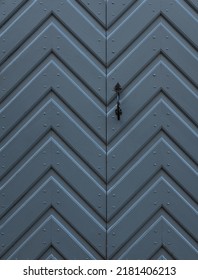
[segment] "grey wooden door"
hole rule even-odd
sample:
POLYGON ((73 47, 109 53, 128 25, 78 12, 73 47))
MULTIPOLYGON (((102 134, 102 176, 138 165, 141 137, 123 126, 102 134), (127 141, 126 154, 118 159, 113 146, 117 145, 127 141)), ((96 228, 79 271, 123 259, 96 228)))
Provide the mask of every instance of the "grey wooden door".
POLYGON ((191 259, 198 259, 198 214, 197 210, 198 188, 197 164, 198 160, 198 109, 197 83, 198 71, 198 57, 197 15, 198 7, 196 1, 170 0, 114 0, 110 1, 102 0, 93 1, 81 0, 25 0, 11 1, 0 1, 0 61, 1 65, 0 82, 0 146, 0 259, 191 259), (115 112, 117 99, 114 87, 119 82, 122 88, 120 95, 120 105, 122 112, 119 121, 115 112))
MULTIPOLYGON (((82 1, 56 1, 52 0, 34 1, 24 1, 0 1, 1 19, 1 156, 1 186, 0 203, 1 207, 0 246, 0 256, 4 259, 33 259, 46 258, 69 259, 102 259, 106 257, 106 138, 106 105, 105 44, 105 35, 104 28, 86 7, 82 1)), ((106 11, 102 5, 102 12, 106 11)))
POLYGON ((107 138, 108 148, 107 159, 107 219, 108 229, 107 234, 108 258, 117 259, 198 259, 198 214, 197 210, 198 188, 198 175, 197 171, 198 155, 198 93, 197 88, 198 66, 197 1, 179 1, 156 0, 152 1, 108 1, 107 8, 108 32, 107 39, 107 101, 108 105, 107 138), (113 89, 118 81, 123 89, 120 95, 122 115, 118 121, 115 112, 115 93, 113 89))

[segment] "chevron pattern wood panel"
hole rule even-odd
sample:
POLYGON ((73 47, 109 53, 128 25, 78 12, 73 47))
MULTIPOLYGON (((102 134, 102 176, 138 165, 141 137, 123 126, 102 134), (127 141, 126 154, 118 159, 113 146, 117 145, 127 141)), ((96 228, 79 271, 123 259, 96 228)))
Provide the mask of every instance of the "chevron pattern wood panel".
POLYGON ((198 259, 198 187, 198 85, 197 81, 198 71, 197 1, 185 0, 114 0, 110 1, 66 0, 9 0, 0 2, 0 61, 1 65, 0 80, 0 134, 0 259, 198 259), (119 122, 115 114, 116 97, 113 88, 118 81, 122 85, 121 100, 122 115, 119 122))
POLYGON ((82 1, 62 1, 44 0, 36 1, 0 1, 1 19, 1 136, 1 172, 1 189, 0 200, 1 209, 0 242, 0 255, 2 259, 100 259, 106 258, 106 105, 106 71, 105 67, 106 51, 105 27, 101 24, 105 13, 105 8, 101 9, 101 19, 95 15, 95 7, 86 7, 82 1))
POLYGON ((198 165, 198 79, 198 32, 197 1, 189 1, 177 0, 125 1, 108 1, 107 20, 108 29, 107 42, 107 63, 108 67, 107 80, 108 126, 107 187, 107 218, 108 226, 107 235, 108 259, 198 259, 198 165), (118 81, 123 89, 120 95, 122 114, 119 122, 115 113, 116 98, 113 88, 118 81))

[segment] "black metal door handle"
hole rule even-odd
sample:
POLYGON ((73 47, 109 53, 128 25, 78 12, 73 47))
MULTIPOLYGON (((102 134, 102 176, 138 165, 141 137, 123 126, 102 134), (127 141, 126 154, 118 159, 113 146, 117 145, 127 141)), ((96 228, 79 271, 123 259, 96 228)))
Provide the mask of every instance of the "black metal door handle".
POLYGON ((120 116, 122 115, 122 110, 120 106, 120 95, 122 88, 120 84, 118 83, 117 83, 114 88, 115 93, 116 91, 117 97, 117 103, 115 111, 116 116, 117 114, 117 119, 120 120, 120 116))

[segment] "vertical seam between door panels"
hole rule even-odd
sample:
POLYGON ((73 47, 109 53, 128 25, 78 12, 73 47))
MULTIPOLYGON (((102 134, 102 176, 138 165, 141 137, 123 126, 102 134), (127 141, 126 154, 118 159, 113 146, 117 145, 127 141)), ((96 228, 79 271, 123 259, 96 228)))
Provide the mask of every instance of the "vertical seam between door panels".
POLYGON ((107 228, 107 210, 107 150, 107 132, 108 134, 107 127, 108 129, 107 124, 108 126, 107 121, 107 0, 105 0, 105 63, 106 61, 105 66, 106 67, 105 70, 106 77, 105 82, 105 87, 106 95, 105 93, 106 101, 106 109, 105 107, 106 115, 105 121, 106 125, 106 259, 108 259, 107 254, 107 228))

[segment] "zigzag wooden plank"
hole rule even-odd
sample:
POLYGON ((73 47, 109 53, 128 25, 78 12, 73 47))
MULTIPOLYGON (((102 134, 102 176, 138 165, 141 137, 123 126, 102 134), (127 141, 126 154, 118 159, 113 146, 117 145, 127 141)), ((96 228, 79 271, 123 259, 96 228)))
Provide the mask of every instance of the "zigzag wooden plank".
POLYGON ((50 165, 51 141, 50 139, 44 143, 44 144, 37 148, 36 152, 34 151, 32 155, 29 156, 28 160, 21 166, 14 170, 14 174, 13 174, 7 178, 6 182, 2 182, 0 191, 1 195, 0 197, 1 201, 1 216, 3 215, 29 190, 34 183, 39 178, 49 169, 50 165), (20 187, 15 186, 21 186, 20 187))
POLYGON ((126 11, 130 8, 130 6, 137 2, 136 0, 125 0, 121 1, 107 1, 107 27, 110 28, 113 23, 117 22, 118 18, 126 11))
MULTIPOLYGON (((52 22, 45 30, 41 32, 37 38, 18 56, 3 70, 0 76, 2 79, 1 88, 6 95, 29 73, 43 60, 53 51, 60 57, 65 61, 66 65, 74 71, 76 75, 80 77, 85 83, 95 91, 98 96, 103 100, 105 99, 105 81, 104 72, 96 65, 76 47, 77 46, 70 41, 52 22), (62 36, 62 40, 57 43, 57 36, 62 36), (78 57, 78 62, 75 62, 75 57, 78 57), (83 69, 78 66, 83 64, 83 69), (34 59, 29 59, 29 57, 34 57, 34 59), (16 67, 19 71, 15 72, 16 67), (23 63, 23 61, 27 61, 27 63, 23 63), (68 57, 68 53, 70 54, 68 57)), ((43 85, 44 87, 47 85, 43 85)))
POLYGON ((106 161, 105 151, 93 138, 89 137, 89 134, 82 129, 61 107, 52 100, 50 100, 46 105, 37 112, 32 118, 28 120, 25 124, 6 144, 1 150, 1 159, 6 158, 4 165, 4 167, 1 171, 0 175, 2 176, 6 172, 29 150, 37 141, 52 128, 59 135, 82 157, 84 161, 91 165, 94 170, 105 179, 106 174, 105 165, 105 159, 106 161), (81 140, 82 145, 79 145, 79 139, 81 140), (22 138, 26 141, 23 143, 22 138), (31 132, 34 132, 33 137, 31 132), (68 135, 68 130, 70 132, 68 135), (78 141, 73 141, 76 139, 78 141), (17 147, 17 150, 14 148, 17 147))
POLYGON ((50 115, 51 102, 50 101, 43 106, 34 116, 29 119, 21 129, 16 132, 14 136, 7 141, 5 145, 1 148, 0 153, 0 157, 2 161, 4 158, 4 168, 2 168, 0 174, 2 178, 19 160, 20 160, 29 149, 34 146, 34 144, 38 142, 50 129, 50 120, 48 116, 50 115), (35 132, 32 134, 33 130, 35 132))
POLYGON ((115 116, 115 106, 109 106, 108 114, 107 118, 108 122, 108 126, 115 129, 108 130, 108 141, 111 148, 111 143, 116 135, 120 136, 122 129, 148 104, 150 103, 153 98, 159 94, 161 89, 168 97, 173 102, 196 124, 198 123, 198 111, 196 110, 198 102, 198 97, 196 93, 196 89, 191 88, 182 80, 178 77, 176 72, 171 69, 166 60, 161 60, 157 59, 156 64, 148 73, 146 72, 142 79, 133 85, 134 86, 126 89, 126 92, 122 92, 122 95, 126 95, 122 99, 121 104, 125 114, 123 120, 122 118, 122 123, 118 122, 115 116), (145 92, 145 87, 146 89, 146 95, 145 92))
POLYGON ((180 77, 178 72, 175 71, 175 69, 170 69, 171 66, 167 64, 167 61, 166 63, 162 63, 161 70, 161 85, 164 91, 172 101, 182 109, 189 118, 197 125, 198 125, 198 111, 196 110, 198 102, 198 96, 196 88, 193 87, 192 84, 186 83, 184 77, 180 77))
MULTIPOLYGON (((46 210, 51 207, 61 214, 64 219, 83 236, 87 240, 92 243, 95 248, 96 241, 95 243, 95 235, 98 239, 98 244, 106 241, 104 237, 105 233, 104 227, 98 222, 98 220, 89 213, 65 190, 57 184, 55 180, 49 178, 47 182, 46 182, 26 200, 24 204, 19 207, 9 218, 0 228, 4 233, 3 237, 1 241, 4 244, 8 244, 10 245, 22 235, 42 214, 46 210), (28 215, 28 221, 24 223, 19 227, 16 226, 21 222, 19 221, 25 221, 28 215), (12 228, 16 228, 12 236, 10 233, 12 232, 12 228), (37 205, 36 210, 32 211, 34 205, 37 205), (92 232, 89 231, 89 225, 92 229, 92 232), (95 231, 95 234, 91 233, 95 231), (72 215, 69 213, 73 213, 72 215)), ((105 248, 104 244, 97 247, 98 251, 105 248)), ((7 250, 6 245, 2 249, 7 250)))
POLYGON ((196 0, 184 0, 195 9, 196 9, 197 12, 198 10, 198 4, 196 0))
POLYGON ((161 49, 172 62, 173 63, 178 67, 180 71, 186 75, 192 82, 195 86, 198 86, 197 80, 198 70, 198 63, 197 52, 196 52, 191 49, 186 47, 183 43, 179 41, 175 34, 174 34, 168 30, 166 26, 163 25, 161 29, 161 39, 162 37, 161 45, 161 49), (176 49, 178 51, 175 53, 176 49))
POLYGON ((64 257, 66 259, 72 260, 79 259, 79 260, 86 259, 103 259, 103 257, 95 252, 94 251, 90 246, 90 248, 80 241, 81 240, 79 236, 78 237, 73 235, 71 231, 65 227, 56 219, 53 224, 52 233, 52 243, 56 250, 60 252, 64 257), (61 242, 57 240, 62 240, 62 242, 61 242))
POLYGON ((171 61, 191 80, 196 86, 197 84, 196 76, 197 78, 198 61, 196 57, 196 54, 185 48, 178 40, 165 26, 160 24, 146 37, 144 39, 135 49, 117 65, 114 68, 108 75, 108 101, 113 95, 113 89, 115 85, 115 80, 119 80, 120 84, 124 87, 153 59, 159 54, 162 50, 171 61), (177 54, 176 56, 175 50, 177 50, 177 54), (128 71, 129 68, 132 71, 128 71))
POLYGON ((170 255, 170 251, 169 254, 165 249, 161 247, 150 259, 153 260, 174 260, 173 256, 170 255))
POLYGON ((118 247, 122 247, 123 243, 124 243, 140 228, 157 212, 159 208, 165 209, 169 212, 171 216, 175 218, 178 223, 183 225, 187 232, 189 232, 193 237, 193 238, 197 239, 198 226, 196 222, 198 212, 179 194, 161 177, 149 190, 145 191, 143 195, 129 208, 110 226, 108 230, 109 242, 109 246, 117 250, 118 247), (120 235, 119 232, 121 232, 124 227, 125 231, 120 235), (112 247, 111 244, 116 244, 116 246, 112 247), (187 213, 184 218, 183 213, 187 213), (176 208, 180 210, 178 212, 176 208), (138 216, 138 219, 135 218, 138 216), (130 222, 133 221, 133 223, 130 222))
POLYGON ((17 91, 13 98, 1 109, 0 116, 2 116, 2 124, 6 128, 0 132, 2 136, 8 132, 14 127, 15 123, 18 123, 23 117, 27 115, 30 110, 45 96, 46 96, 51 89, 70 107, 74 110, 76 115, 78 115, 89 126, 104 140, 105 130, 104 122, 105 115, 104 111, 91 97, 87 95, 87 91, 83 90, 83 86, 79 83, 78 84, 74 81, 70 75, 70 73, 66 73, 64 69, 57 64, 56 60, 51 60, 36 74, 34 76, 20 91, 17 91), (87 111, 83 110, 89 105, 89 110, 87 111), (73 93, 65 95, 65 87, 68 93, 73 93), (101 117, 94 118, 91 116, 96 115, 101 117), (23 110, 20 110, 20 107, 23 107, 23 110), (13 116, 12 112, 16 112, 13 116), (50 81, 48 77, 51 77, 50 81), (45 85, 45 88, 42 86, 45 85))
POLYGON ((10 208, 10 207, 18 201, 24 193, 28 191, 34 183, 39 178, 52 166, 61 175, 83 199, 89 203, 96 212, 100 213, 100 215, 105 216, 105 191, 96 179, 92 177, 88 171, 84 170, 82 166, 64 149, 58 144, 55 140, 49 139, 47 143, 40 148, 32 157, 21 166, 17 169, 16 173, 11 176, 3 185, 1 189, 1 211, 4 215, 10 208), (83 188, 80 187, 81 183, 79 182, 84 182, 83 188), (68 169, 68 173, 65 172, 65 165, 68 169), (15 186, 20 186, 20 188, 16 188, 15 186), (12 190, 15 189, 15 192, 12 190))
POLYGON ((163 101, 159 101, 153 108, 146 113, 144 115, 132 128, 128 130, 127 134, 124 134, 122 138, 112 147, 109 149, 108 156, 108 169, 109 179, 117 173, 124 165, 130 161, 130 158, 134 157, 137 152, 139 151, 161 130, 165 131, 178 145, 178 146, 183 148, 186 153, 196 162, 198 162, 198 154, 196 148, 198 143, 198 139, 197 132, 192 129, 188 124, 184 122, 182 118, 167 104, 163 101), (133 144, 130 149, 130 152, 123 147, 129 147, 132 142, 133 144), (181 137, 184 133, 187 137, 181 137), (189 146, 189 140, 191 144, 189 148, 189 146), (117 160, 119 157, 119 161, 117 160))
POLYGON ((178 1, 173 1, 161 0, 161 12, 165 18, 173 24, 175 28, 181 32, 185 37, 185 39, 188 39, 197 50, 198 46, 198 41, 197 30, 198 20, 178 1), (185 23, 188 22, 188 24, 185 23))
POLYGON ((23 205, 15 211, 13 215, 10 216, 5 223, 0 226, 1 231, 5 234, 1 237, 1 247, 0 255, 2 256, 16 241, 18 239, 23 235, 25 231, 30 228, 33 224, 50 206, 51 193, 50 190, 48 191, 43 192, 43 189, 48 187, 48 184, 45 184, 42 188, 36 191, 32 196, 33 197, 28 198, 24 205, 23 205), (33 212, 32 209, 33 209, 32 205, 36 205, 37 206, 35 210, 33 212), (21 224, 20 228, 16 225, 21 224), (26 220, 27 215, 28 216, 28 220, 26 220), (22 223, 21 221, 26 221, 22 223), (15 229, 13 232, 13 228, 15 229), (3 247, 2 245, 3 243, 4 245, 3 247))
MULTIPOLYGON (((0 4, 0 10, 3 12, 0 15, 0 27, 3 26, 3 25, 5 22, 6 21, 15 14, 17 10, 21 8, 21 6, 27 2, 27 0, 16 0, 13 2, 12 0, 9 0, 5 1, 1 1, 0 4)), ((32 2, 31 0, 30 2, 32 2)))
POLYGON ((108 157, 107 167, 108 169, 108 180, 112 180, 110 179, 117 174, 122 167, 129 162, 130 158, 134 156, 142 147, 148 143, 150 139, 154 137, 159 131, 161 129, 161 125, 160 121, 156 116, 160 114, 161 105, 159 101, 150 111, 149 111, 144 115, 142 119, 129 130, 127 134, 123 135, 123 136, 114 146, 110 148, 107 155, 108 157), (124 147, 130 147, 131 143, 134 143, 131 147, 129 153, 128 149, 124 149, 124 147), (119 157, 119 161, 117 160, 119 157))
POLYGON ((158 26, 148 34, 138 46, 132 50, 130 54, 126 57, 108 73, 107 79, 107 103, 115 94, 113 90, 115 85, 115 81, 119 81, 119 82, 123 88, 127 86, 127 84, 145 68, 160 52, 160 44, 159 40, 155 40, 159 35, 160 37, 161 30, 160 26, 158 26))
POLYGON ((80 4, 83 4, 84 7, 86 7, 87 11, 96 19, 102 24, 105 29, 106 27, 106 2, 105 0, 101 1, 93 1, 87 2, 87 0, 78 0, 76 1, 80 4))
POLYGON ((52 216, 48 216, 50 217, 42 224, 32 233, 30 234, 29 238, 18 247, 7 259, 37 259, 45 252, 48 247, 52 245, 58 252, 63 255, 65 259, 95 259, 96 257, 84 247, 74 235, 66 228, 64 228, 60 222, 52 216), (65 240, 65 245, 61 244, 57 241, 61 239, 65 240))
MULTIPOLYGON (((160 12, 160 0, 155 0, 153 1, 144 1, 133 11, 131 15, 126 18, 116 29, 111 31, 112 32, 108 35, 107 44, 107 60, 108 64, 112 63, 116 59, 118 55, 122 51, 133 41, 139 36, 146 27, 156 19, 160 12), (130 36, 129 34, 126 30, 130 30, 130 36)), ((110 14, 112 12, 110 8, 110 14)), ((134 61, 134 66, 136 63, 134 61)), ((109 2, 109 6, 111 5, 109 2)), ((141 56, 137 57, 140 58, 141 56)))
POLYGON ((162 236, 163 234, 163 246, 174 255, 176 259, 195 260, 197 260, 198 256, 198 246, 194 247, 172 224, 171 226, 171 223, 165 219, 164 219, 162 236))
POLYGON ((117 258, 122 259, 150 259, 153 253, 155 253, 162 246, 172 255, 179 259, 197 259, 198 255, 197 249, 192 246, 168 221, 162 216, 153 224, 145 231, 145 234, 140 236, 129 248, 117 258), (182 246, 182 252, 185 252, 187 254, 185 256, 181 254, 180 246, 182 246), (142 247, 145 250, 141 250, 142 247))
POLYGON ((106 215, 106 194, 104 185, 99 182, 96 177, 91 176, 91 171, 84 169, 82 164, 74 159, 71 154, 58 143, 54 139, 53 143, 52 150, 53 167, 56 172, 69 183, 72 187, 87 203, 91 205, 91 207, 105 219, 106 215), (68 167, 68 171, 67 173, 65 167, 68 167), (83 181, 83 188, 81 187, 83 181))
POLYGON ((29 259, 29 260, 33 259, 38 259, 40 255, 42 255, 47 249, 50 246, 51 242, 51 238, 49 234, 48 234, 51 230, 52 226, 52 222, 50 217, 49 217, 40 225, 39 225, 37 229, 29 235, 28 239, 27 239, 11 253, 6 259, 11 259, 15 260, 19 259, 20 260, 24 260, 29 259))
POLYGON ((47 250, 39 259, 40 260, 64 260, 64 258, 59 254, 61 253, 58 253, 51 245, 47 250))
POLYGON ((39 259, 40 260, 64 260, 64 257, 59 254, 61 253, 56 251, 58 250, 55 250, 51 245, 46 251, 39 259))
POLYGON ((172 148, 163 138, 159 140, 146 152, 144 154, 124 175, 119 178, 117 178, 116 183, 113 184, 109 190, 107 196, 108 201, 107 205, 108 209, 108 219, 111 219, 132 197, 135 194, 141 189, 148 180, 162 168, 172 177, 176 180, 181 187, 193 198, 197 201, 198 199, 197 185, 198 179, 197 171, 192 168, 177 152, 174 148, 172 148), (142 175, 142 170, 145 172, 142 175), (132 184, 133 188, 130 188, 132 184))
POLYGON ((133 260, 133 259, 137 260, 141 260, 150 259, 151 256, 159 250, 162 245, 161 230, 162 225, 162 221, 160 219, 153 223, 149 228, 145 230, 144 234, 139 237, 132 245, 128 246, 127 246, 126 250, 119 255, 112 255, 116 253, 111 247, 111 251, 108 251, 109 253, 108 257, 111 259, 128 259, 133 260), (144 248, 144 250, 141 249, 144 248))
MULTIPOLYGON (((16 19, 14 24, 11 24, 1 35, 2 48, 6 51, 0 54, 0 61, 4 61, 8 57, 10 53, 14 51, 16 47, 28 37, 39 26, 53 13, 61 20, 69 30, 73 33, 92 51, 101 61, 105 61, 105 38, 102 31, 97 29, 79 10, 73 7, 72 2, 68 1, 62 1, 44 0, 42 1, 35 1, 16 19), (78 23, 76 22, 76 18, 78 18, 78 23), (12 36, 17 33, 18 36, 12 36), (88 32, 84 32, 85 29, 88 32), (34 17, 31 15, 34 14, 34 17), (28 19, 31 18, 31 21, 28 19), (24 22, 26 23, 24 26, 24 22)), ((43 46, 48 46, 44 42, 43 46)), ((51 43, 54 41, 52 39, 51 43)))

